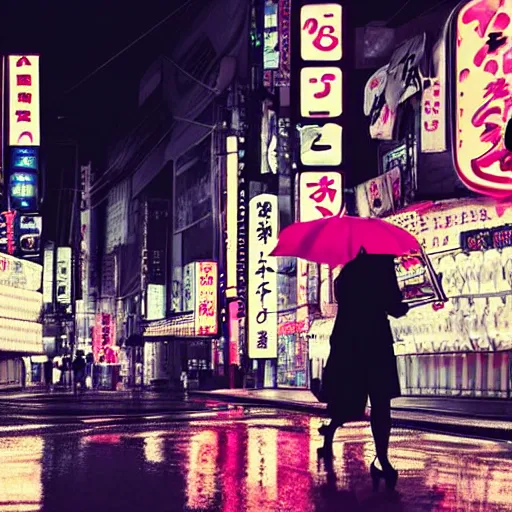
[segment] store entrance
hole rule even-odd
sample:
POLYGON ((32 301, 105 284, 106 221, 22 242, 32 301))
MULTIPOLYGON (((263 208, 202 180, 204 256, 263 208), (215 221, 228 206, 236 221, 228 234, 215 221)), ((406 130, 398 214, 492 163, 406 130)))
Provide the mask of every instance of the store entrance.
POLYGON ((307 374, 308 346, 307 341, 302 337, 296 334, 289 334, 287 335, 279 335, 278 340, 277 382, 278 387, 307 388, 307 374))

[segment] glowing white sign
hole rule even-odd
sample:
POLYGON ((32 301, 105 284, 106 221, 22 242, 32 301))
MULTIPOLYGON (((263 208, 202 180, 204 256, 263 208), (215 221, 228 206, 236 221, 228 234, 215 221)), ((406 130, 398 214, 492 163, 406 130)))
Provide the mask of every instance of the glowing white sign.
POLYGON ((340 68, 334 67, 306 67, 301 70, 300 80, 301 94, 300 102, 301 106, 301 115, 306 118, 334 118, 339 117, 342 113, 343 108, 342 97, 342 72, 340 68))
POLYGON ((333 166, 340 165, 342 161, 342 126, 332 123, 328 123, 322 126, 316 125, 307 125, 299 128, 300 134, 300 142, 301 164, 311 166, 333 166))
POLYGON ((480 194, 496 197, 512 196, 512 153, 507 150, 504 145, 503 135, 506 123, 511 114, 512 58, 512 24, 511 20, 512 0, 473 0, 464 5, 456 18, 456 29, 454 33, 456 53, 453 79, 456 84, 455 102, 454 157, 456 167, 459 177, 468 188, 480 194))
POLYGON ((446 34, 443 32, 443 36, 434 49, 433 54, 434 65, 436 69, 435 77, 431 79, 431 86, 425 89, 422 94, 421 117, 421 152, 426 153, 434 153, 446 151, 446 96, 447 92, 446 83, 446 34))
POLYGON ((252 199, 249 203, 249 261, 248 270, 249 274, 248 285, 248 349, 249 357, 253 359, 262 358, 277 358, 277 314, 278 300, 277 277, 277 259, 268 255, 277 243, 278 227, 278 199, 276 195, 266 194, 260 194, 252 199))
POLYGON ((40 146, 40 101, 39 78, 39 56, 10 55, 9 60, 9 146, 40 146))
POLYGON ((218 271, 216 262, 208 261, 210 262, 196 262, 195 279, 196 277, 196 285, 194 313, 195 317, 195 331, 197 336, 207 336, 216 335, 218 330, 218 303, 217 299, 218 281, 218 271))
POLYGON ((338 4, 310 4, 302 7, 301 12, 301 56, 304 61, 339 61, 342 57, 342 6, 338 4))
POLYGON ((333 171, 329 172, 318 172, 303 172, 300 176, 300 221, 303 222, 329 217, 340 214, 343 206, 343 190, 342 177, 341 173, 333 171))
POLYGON ((226 140, 226 150, 227 154, 226 159, 227 175, 226 196, 226 224, 227 238, 226 243, 227 247, 226 262, 227 270, 226 297, 236 297, 237 293, 237 261, 238 218, 238 140, 236 136, 229 136, 226 140))

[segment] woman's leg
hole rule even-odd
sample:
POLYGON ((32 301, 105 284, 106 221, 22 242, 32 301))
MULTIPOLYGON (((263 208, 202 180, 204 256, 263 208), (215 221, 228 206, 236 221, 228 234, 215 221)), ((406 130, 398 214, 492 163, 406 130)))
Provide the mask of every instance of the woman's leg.
POLYGON ((381 465, 383 470, 391 467, 388 457, 388 451, 391 428, 391 403, 390 399, 371 400, 371 427, 376 449, 377 457, 381 465))

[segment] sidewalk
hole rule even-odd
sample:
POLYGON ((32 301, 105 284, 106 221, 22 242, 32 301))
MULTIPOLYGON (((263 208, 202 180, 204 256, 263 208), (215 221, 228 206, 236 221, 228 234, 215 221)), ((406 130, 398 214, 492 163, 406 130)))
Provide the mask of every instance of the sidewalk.
MULTIPOLYGON (((398 427, 414 428, 472 436, 512 441, 512 402, 504 399, 482 399, 427 397, 402 397, 392 401, 392 414, 394 425, 398 427)), ((326 406, 318 402, 312 393, 307 390, 274 389, 252 390, 236 389, 232 390, 196 391, 192 393, 222 400, 256 404, 324 415, 326 406)))

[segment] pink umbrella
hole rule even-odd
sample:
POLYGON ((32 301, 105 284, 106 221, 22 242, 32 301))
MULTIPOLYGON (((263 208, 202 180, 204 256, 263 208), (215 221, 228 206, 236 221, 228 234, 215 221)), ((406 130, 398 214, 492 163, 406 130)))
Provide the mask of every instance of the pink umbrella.
POLYGON ((412 253, 421 253, 422 249, 415 237, 403 229, 381 219, 354 217, 345 215, 341 217, 332 217, 306 222, 298 222, 291 225, 281 231, 277 245, 270 255, 275 256, 295 257, 318 263, 327 264, 332 267, 345 264, 356 257, 362 246, 370 254, 389 254, 400 256, 412 253))

